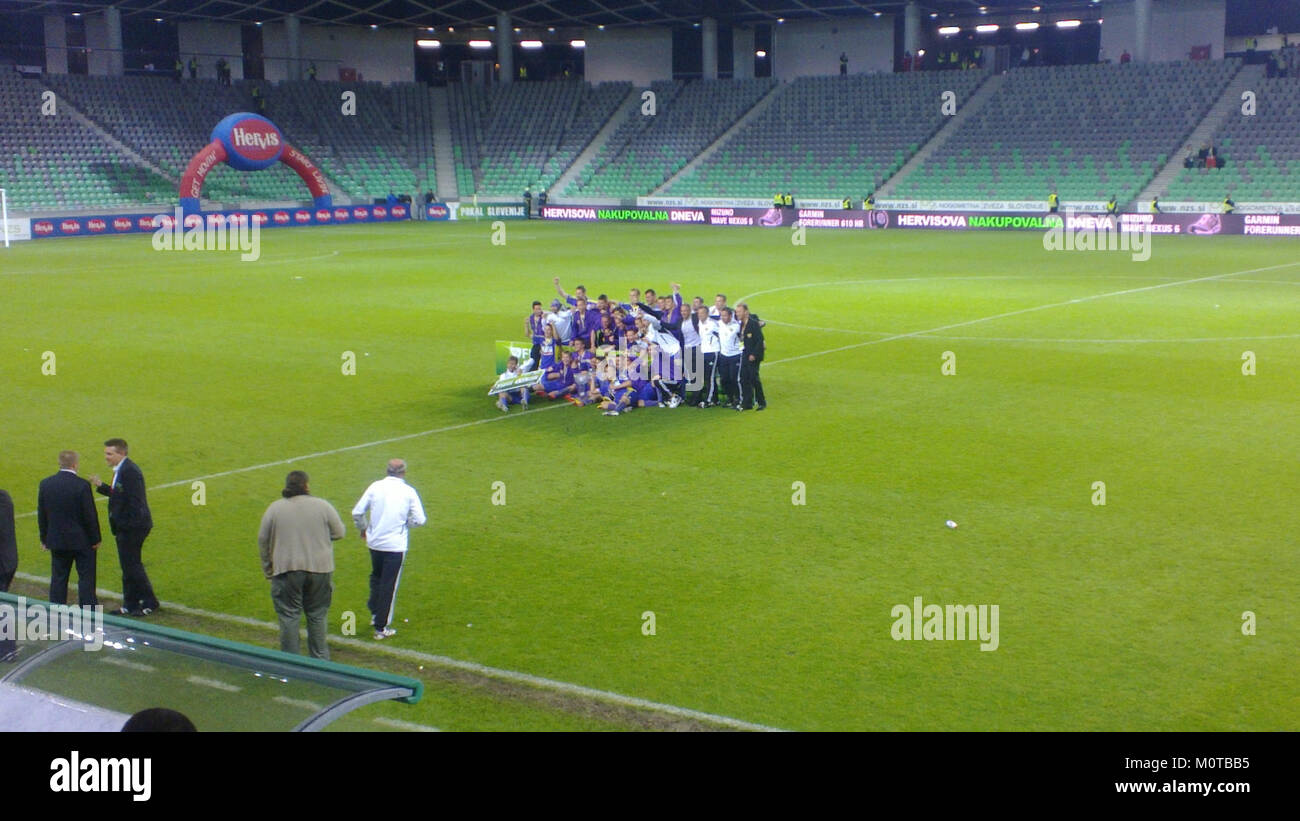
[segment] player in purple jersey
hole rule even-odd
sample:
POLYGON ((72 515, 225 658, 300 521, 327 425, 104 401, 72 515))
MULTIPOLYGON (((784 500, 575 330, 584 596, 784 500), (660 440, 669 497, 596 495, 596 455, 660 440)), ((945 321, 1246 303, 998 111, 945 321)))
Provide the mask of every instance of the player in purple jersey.
POLYGON ((539 353, 539 359, 534 362, 534 369, 545 371, 555 366, 558 346, 553 325, 547 323, 544 327, 542 340, 538 347, 539 353))
POLYGON ((554 400, 575 392, 575 384, 571 352, 566 351, 562 354, 561 362, 545 373, 540 384, 542 391, 548 399, 554 400))
POLYGON ((534 369, 538 368, 540 353, 540 346, 543 340, 545 328, 548 327, 541 301, 533 301, 532 306, 532 312, 526 320, 526 331, 532 343, 530 367, 534 369))
POLYGON ((599 323, 599 312, 589 305, 584 297, 578 297, 576 301, 572 319, 573 337, 575 341, 581 339, 589 346, 594 346, 594 335, 599 323))
POLYGON ((594 348, 600 348, 606 346, 617 346, 620 334, 618 326, 620 324, 614 316, 607 312, 600 315, 600 323, 594 332, 594 348))

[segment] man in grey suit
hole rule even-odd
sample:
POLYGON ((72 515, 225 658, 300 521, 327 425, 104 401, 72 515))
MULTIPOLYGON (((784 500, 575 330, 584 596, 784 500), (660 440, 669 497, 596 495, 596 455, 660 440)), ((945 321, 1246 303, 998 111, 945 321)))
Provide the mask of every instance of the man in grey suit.
POLYGON ((96 587, 96 555, 101 542, 100 526, 90 483, 77 475, 79 456, 75 451, 65 450, 58 454, 59 472, 41 481, 38 493, 38 525, 42 548, 50 552, 52 561, 50 601, 60 604, 67 604, 67 589, 71 570, 75 563, 78 577, 78 605, 83 606, 97 606, 96 587))

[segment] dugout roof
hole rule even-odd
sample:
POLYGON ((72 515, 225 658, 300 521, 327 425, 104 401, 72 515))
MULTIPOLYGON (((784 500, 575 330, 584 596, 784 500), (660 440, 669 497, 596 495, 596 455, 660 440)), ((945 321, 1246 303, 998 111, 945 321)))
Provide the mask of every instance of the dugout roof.
MULTIPOLYGON (((300 731, 376 729, 352 712, 369 704, 390 699, 414 704, 422 697, 423 684, 414 679, 305 657, 169 628, 135 619, 103 616, 103 646, 96 650, 84 650, 82 636, 66 635, 57 640, 17 641, 18 658, 0 664, 0 730, 117 731, 135 711, 162 706, 185 713, 200 731, 300 731)), ((0 592, 0 606, 25 607, 49 604, 0 592)))

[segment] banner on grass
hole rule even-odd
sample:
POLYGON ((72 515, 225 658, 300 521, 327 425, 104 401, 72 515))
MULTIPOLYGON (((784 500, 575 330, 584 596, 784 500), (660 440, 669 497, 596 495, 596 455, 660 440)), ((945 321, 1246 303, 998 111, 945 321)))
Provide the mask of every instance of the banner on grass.
POLYGON ((489 396, 534 385, 541 381, 542 375, 541 370, 525 370, 534 366, 531 357, 531 343, 527 343, 497 340, 495 344, 496 350, 496 367, 497 379, 488 392, 489 396), (514 377, 503 377, 507 367, 507 362, 510 356, 517 357, 520 370, 525 371, 514 377))

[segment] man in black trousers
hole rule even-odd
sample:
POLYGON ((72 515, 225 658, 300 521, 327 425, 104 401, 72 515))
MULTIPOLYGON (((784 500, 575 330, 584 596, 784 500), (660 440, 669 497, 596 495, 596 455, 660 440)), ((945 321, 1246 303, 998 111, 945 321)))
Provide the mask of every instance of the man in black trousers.
POLYGON ((67 604, 67 588, 72 567, 76 566, 78 578, 78 604, 83 607, 98 605, 96 594, 96 554, 101 542, 101 534, 93 492, 89 483, 77 475, 79 456, 75 451, 61 451, 58 458, 59 472, 41 481, 38 492, 38 526, 42 548, 50 552, 52 562, 50 600, 58 604, 67 604))
POLYGON ((736 318, 741 325, 740 337, 742 348, 739 370, 740 393, 737 410, 755 409, 760 411, 766 408, 765 398, 759 375, 759 367, 764 357, 765 345, 762 325, 758 319, 750 314, 747 304, 742 302, 736 305, 736 318))
MULTIPOLYGON (((14 508, 11 496, 4 490, 0 488, 0 592, 7 592, 13 577, 16 573, 18 556, 16 546, 14 508)), ((0 663, 16 660, 16 641, 12 639, 0 639, 0 663)))
POLYGON ((143 544, 152 527, 151 513, 147 503, 145 483, 141 469, 127 457, 129 447, 124 439, 112 438, 105 442, 104 458, 114 472, 112 483, 103 483, 96 474, 90 480, 100 494, 108 496, 108 511, 110 528, 116 539, 122 575, 123 605, 114 615, 148 616, 158 609, 159 605, 141 558, 143 544))
POLYGON ((0 489, 0 592, 7 592, 18 567, 18 558, 16 544, 14 508, 11 496, 7 491, 0 489))

